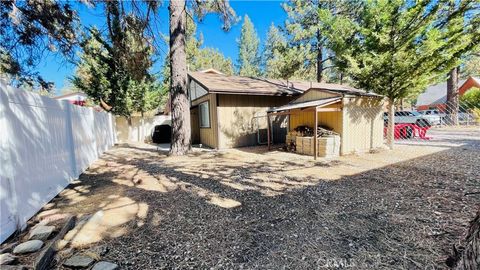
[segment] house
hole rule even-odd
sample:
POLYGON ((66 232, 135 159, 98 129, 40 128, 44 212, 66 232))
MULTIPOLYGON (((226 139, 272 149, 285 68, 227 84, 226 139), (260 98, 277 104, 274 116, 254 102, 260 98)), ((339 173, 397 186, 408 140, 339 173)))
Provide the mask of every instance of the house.
MULTIPOLYGON (((430 86, 423 93, 418 96, 416 104, 416 110, 421 111, 431 109, 437 109, 440 111, 444 111, 446 107, 447 93, 447 81, 442 83, 430 86)), ((459 87, 458 91, 460 96, 469 90, 474 87, 480 88, 480 78, 471 76, 465 80, 459 80, 459 87)))
MULTIPOLYGON (((224 75, 215 71, 189 73, 189 96, 191 104, 191 119, 192 143, 205 145, 217 149, 248 146, 267 143, 266 136, 267 131, 266 120, 266 113, 269 108, 286 104, 292 100, 294 96, 301 94, 302 90, 292 89, 285 85, 264 79, 224 75)), ((278 134, 273 134, 274 138, 283 138, 286 134, 284 130, 277 128, 278 134)), ((286 125, 281 121, 277 121, 278 125, 286 125)))
POLYGON ((313 126, 314 116, 311 112, 312 108, 318 109, 318 123, 327 126, 342 135, 342 154, 357 151, 367 151, 383 144, 383 97, 343 85, 305 82, 296 82, 258 78, 234 76, 228 76, 211 70, 207 72, 189 72, 189 96, 191 104, 191 127, 193 144, 198 143, 218 149, 267 144, 270 138, 273 143, 285 143, 287 132, 300 125, 308 125, 313 126), (270 130, 267 120, 267 113, 270 114, 270 130), (327 99, 332 99, 331 102, 323 103, 327 99), (268 137, 269 129, 272 133, 268 137))
POLYGON ((54 99, 59 100, 66 100, 70 102, 72 104, 83 106, 84 106, 88 97, 85 93, 81 92, 73 92, 71 93, 70 93, 54 97, 54 99))

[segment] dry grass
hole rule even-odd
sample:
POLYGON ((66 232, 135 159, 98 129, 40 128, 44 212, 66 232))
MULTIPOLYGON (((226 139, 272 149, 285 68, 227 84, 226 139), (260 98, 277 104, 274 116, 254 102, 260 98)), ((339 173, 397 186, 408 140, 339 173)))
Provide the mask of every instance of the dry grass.
POLYGON ((196 151, 185 157, 168 157, 148 145, 120 146, 110 151, 58 197, 53 202, 60 211, 85 216, 95 214, 98 218, 91 219, 71 236, 72 242, 80 246, 107 245, 110 251, 105 258, 116 262, 124 269, 201 268, 226 269, 306 269, 319 268, 386 269, 445 268, 444 260, 451 247, 460 237, 480 202, 479 195, 465 196, 465 192, 478 191, 480 187, 479 131, 461 130, 454 146, 434 141, 416 145, 402 144, 392 151, 345 157, 331 161, 314 161, 309 157, 273 151, 267 153, 264 148, 247 148, 225 151, 196 151), (84 242, 82 236, 96 234, 84 242))

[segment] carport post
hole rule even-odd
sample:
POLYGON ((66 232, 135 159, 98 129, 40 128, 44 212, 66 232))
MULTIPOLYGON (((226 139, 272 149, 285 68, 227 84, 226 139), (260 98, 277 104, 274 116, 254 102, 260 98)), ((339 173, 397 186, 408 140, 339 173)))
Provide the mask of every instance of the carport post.
POLYGON ((315 107, 314 114, 314 148, 314 160, 318 159, 317 158, 317 151, 318 145, 317 135, 318 117, 318 107, 315 107))
POLYGON ((271 148, 270 143, 271 145, 270 134, 270 113, 267 113, 267 138, 268 150, 269 152, 271 148))

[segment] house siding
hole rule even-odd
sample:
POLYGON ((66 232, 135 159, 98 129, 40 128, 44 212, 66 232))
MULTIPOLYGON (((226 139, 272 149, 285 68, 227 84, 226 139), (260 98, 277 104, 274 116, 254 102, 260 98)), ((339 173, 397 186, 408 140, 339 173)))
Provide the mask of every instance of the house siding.
POLYGON ((327 92, 321 90, 313 89, 312 89, 305 92, 305 93, 293 101, 291 102, 294 103, 298 103, 307 101, 311 101, 320 99, 336 97, 341 96, 338 94, 327 92))
MULTIPOLYGON (((217 110, 216 112, 217 105, 216 94, 207 94, 197 99, 192 101, 192 107, 198 106, 201 103, 207 101, 209 102, 210 128, 205 128, 199 127, 199 135, 200 143, 204 145, 208 146, 212 148, 218 148, 218 134, 217 130, 218 126, 217 115, 217 110)), ((198 113, 193 117, 199 117, 198 113)), ((194 135, 196 131, 191 130, 194 135)), ((192 114, 192 110, 191 109, 191 116, 196 114, 192 114)))
MULTIPOLYGON (((219 102, 218 107, 219 148, 228 148, 257 145, 257 131, 260 130, 260 134, 266 139, 267 126, 266 115, 266 111, 270 108, 287 104, 293 98, 285 96, 264 96, 242 95, 234 95, 220 94, 218 97, 219 102)), ((273 137, 284 141, 284 138, 287 126, 286 116, 279 117, 273 119, 274 132, 273 137)))
POLYGON ((343 124, 341 153, 342 155, 360 152, 366 152, 372 149, 380 147, 383 145, 383 130, 384 126, 383 115, 383 99, 379 98, 361 97, 343 98, 343 124))

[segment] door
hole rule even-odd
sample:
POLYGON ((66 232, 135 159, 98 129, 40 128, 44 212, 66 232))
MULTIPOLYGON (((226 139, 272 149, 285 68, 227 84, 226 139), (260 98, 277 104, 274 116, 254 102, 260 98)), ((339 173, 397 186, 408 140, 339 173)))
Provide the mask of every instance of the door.
POLYGON ((190 112, 191 120, 191 134, 192 144, 200 144, 200 132, 199 117, 199 113, 198 106, 191 108, 190 112))

